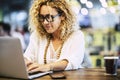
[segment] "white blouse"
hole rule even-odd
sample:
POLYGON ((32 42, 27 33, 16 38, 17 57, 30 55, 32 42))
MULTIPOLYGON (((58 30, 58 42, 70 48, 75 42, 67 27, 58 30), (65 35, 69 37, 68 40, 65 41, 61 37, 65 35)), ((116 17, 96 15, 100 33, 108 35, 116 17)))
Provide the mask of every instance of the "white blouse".
MULTIPOLYGON (((85 48, 85 42, 83 32, 82 34, 81 30, 77 30, 79 31, 76 31, 73 33, 72 34, 66 41, 67 42, 64 42, 61 53, 59 59, 57 59, 52 57, 52 59, 54 59, 54 61, 59 61, 65 59, 69 60, 68 61, 68 64, 65 70, 75 69, 82 68, 82 64, 84 56, 85 48)), ((36 33, 32 33, 30 38, 30 42, 24 54, 24 58, 25 57, 29 60, 33 61, 34 62, 38 62, 40 64, 44 64, 44 56, 45 50, 47 43, 47 39, 44 37, 42 37, 38 39, 36 35, 34 34, 36 33)), ((54 56, 56 52, 52 46, 51 42, 50 45, 48 48, 46 57, 47 63, 50 63, 51 61, 51 55, 53 54, 54 56)))

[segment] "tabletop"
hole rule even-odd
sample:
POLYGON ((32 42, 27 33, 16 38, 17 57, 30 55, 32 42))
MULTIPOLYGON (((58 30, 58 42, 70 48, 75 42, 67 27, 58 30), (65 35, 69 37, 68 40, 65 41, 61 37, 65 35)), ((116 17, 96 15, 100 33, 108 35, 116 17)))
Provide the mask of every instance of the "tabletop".
MULTIPOLYGON (((61 73, 63 73, 66 77, 66 79, 61 79, 64 80, 120 80, 120 69, 117 70, 117 75, 116 76, 106 75, 105 70, 104 68, 84 68, 76 70, 65 71, 61 71, 61 73)), ((51 75, 47 75, 40 77, 33 80, 59 80, 57 79, 53 79, 49 76, 51 75)), ((17 80, 15 79, 1 78, 0 79, 1 80, 17 80)))
MULTIPOLYGON (((88 69, 85 68, 83 69, 74 70, 68 71, 63 71, 63 72, 66 77, 66 79, 64 80, 120 80, 120 70, 117 70, 117 75, 116 76, 106 75, 105 70, 104 68, 86 68, 88 69)), ((36 79, 37 80, 43 80, 47 79, 48 80, 52 80, 49 75, 45 76, 44 76, 40 78, 36 79)))

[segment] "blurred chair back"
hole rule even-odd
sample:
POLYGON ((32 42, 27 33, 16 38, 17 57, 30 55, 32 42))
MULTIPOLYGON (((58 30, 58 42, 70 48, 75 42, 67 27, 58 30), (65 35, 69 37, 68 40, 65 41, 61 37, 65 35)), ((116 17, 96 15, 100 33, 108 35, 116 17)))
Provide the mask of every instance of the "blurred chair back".
POLYGON ((85 68, 92 68, 92 62, 89 54, 87 52, 86 54, 85 52, 83 61, 82 66, 85 68))

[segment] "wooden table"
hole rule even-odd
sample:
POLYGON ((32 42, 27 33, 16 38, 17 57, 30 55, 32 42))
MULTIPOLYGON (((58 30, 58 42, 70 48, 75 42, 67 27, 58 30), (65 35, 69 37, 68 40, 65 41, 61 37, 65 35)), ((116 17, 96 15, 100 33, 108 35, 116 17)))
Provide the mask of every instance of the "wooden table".
MULTIPOLYGON (((66 79, 62 79, 65 80, 120 80, 120 69, 117 70, 117 73, 119 73, 115 76, 106 75, 105 73, 105 69, 103 68, 89 68, 87 69, 81 69, 69 71, 64 71, 62 72, 66 75, 66 79)), ((43 76, 39 78, 35 79, 36 80, 54 80, 52 79, 51 78, 49 75, 44 75, 46 76, 43 76)), ((14 79, 10 79, 0 78, 0 80, 16 80, 14 79)))

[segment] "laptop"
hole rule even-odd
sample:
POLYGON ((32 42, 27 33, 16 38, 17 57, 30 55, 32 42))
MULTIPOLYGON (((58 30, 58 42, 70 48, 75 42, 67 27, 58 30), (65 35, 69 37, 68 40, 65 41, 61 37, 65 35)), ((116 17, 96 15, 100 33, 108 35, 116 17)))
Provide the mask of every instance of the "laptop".
POLYGON ((7 77, 15 78, 26 79, 32 79, 48 74, 52 72, 47 72, 34 74, 32 75, 33 74, 30 75, 28 74, 24 60, 22 49, 20 41, 18 38, 8 37, 0 37, 0 76, 7 77))

